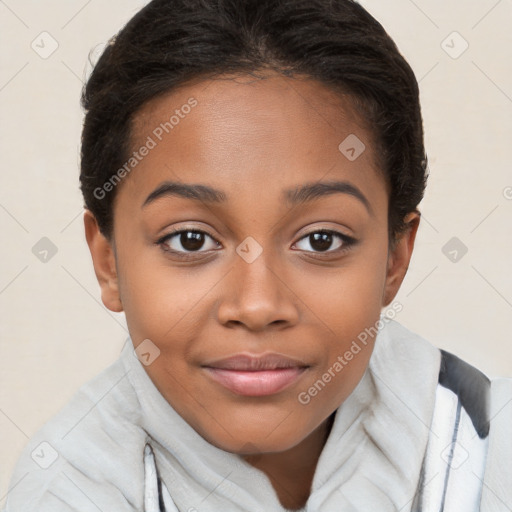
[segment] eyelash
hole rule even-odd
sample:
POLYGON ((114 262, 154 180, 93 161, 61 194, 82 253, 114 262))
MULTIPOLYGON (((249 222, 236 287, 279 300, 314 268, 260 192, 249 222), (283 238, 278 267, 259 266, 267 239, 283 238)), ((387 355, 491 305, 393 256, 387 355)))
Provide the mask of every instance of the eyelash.
MULTIPOLYGON (((196 259, 196 255, 206 251, 191 251, 187 252, 177 251, 169 248, 166 244, 172 238, 180 234, 190 232, 207 235, 218 244, 219 242, 211 235, 207 232, 196 228, 183 228, 172 231, 159 239, 156 243, 165 253, 171 253, 176 256, 185 260, 196 259)), ((339 248, 334 250, 320 251, 304 251, 322 257, 323 254, 329 255, 336 254, 340 255, 351 249, 357 242, 357 240, 349 236, 334 230, 321 228, 309 232, 303 235, 296 243, 300 242, 313 234, 326 233, 339 238, 342 242, 342 246, 339 248)))

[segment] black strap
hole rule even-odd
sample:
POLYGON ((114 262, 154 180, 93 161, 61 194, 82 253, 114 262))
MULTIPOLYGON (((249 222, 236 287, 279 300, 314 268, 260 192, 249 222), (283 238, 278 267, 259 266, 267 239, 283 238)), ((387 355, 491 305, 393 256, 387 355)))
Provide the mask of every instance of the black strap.
POLYGON ((488 377, 479 370, 447 351, 441 350, 441 362, 439 376, 439 384, 449 389, 455 393, 469 416, 478 435, 482 439, 486 438, 489 433, 490 419, 490 393, 491 383, 488 377))

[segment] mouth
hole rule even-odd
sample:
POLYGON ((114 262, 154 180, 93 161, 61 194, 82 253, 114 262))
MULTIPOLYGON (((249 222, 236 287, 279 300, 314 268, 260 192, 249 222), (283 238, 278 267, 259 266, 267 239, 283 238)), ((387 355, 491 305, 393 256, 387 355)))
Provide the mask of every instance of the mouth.
POLYGON ((269 396, 284 390, 294 384, 309 367, 304 362, 278 354, 267 354, 263 356, 240 354, 235 356, 205 364, 203 368, 212 379, 235 394, 247 396, 269 396))

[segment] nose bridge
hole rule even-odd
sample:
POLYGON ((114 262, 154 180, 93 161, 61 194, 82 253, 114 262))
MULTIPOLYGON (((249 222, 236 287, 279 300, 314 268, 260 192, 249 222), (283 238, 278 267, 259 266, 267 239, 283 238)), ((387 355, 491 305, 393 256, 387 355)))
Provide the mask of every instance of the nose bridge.
POLYGON ((275 252, 269 249, 265 249, 254 239, 249 237, 237 247, 232 270, 228 279, 228 287, 223 297, 219 312, 219 320, 224 323, 231 322, 242 323, 252 329, 260 329, 272 323, 287 323, 295 321, 297 314, 292 293, 284 281, 279 259, 275 252))
POLYGON ((235 271, 241 290, 250 297, 254 295, 259 295, 267 300, 276 299, 279 294, 280 282, 276 270, 273 269, 277 267, 276 259, 270 249, 264 249, 258 244, 250 240, 246 240, 237 249, 238 259, 235 259, 235 271))

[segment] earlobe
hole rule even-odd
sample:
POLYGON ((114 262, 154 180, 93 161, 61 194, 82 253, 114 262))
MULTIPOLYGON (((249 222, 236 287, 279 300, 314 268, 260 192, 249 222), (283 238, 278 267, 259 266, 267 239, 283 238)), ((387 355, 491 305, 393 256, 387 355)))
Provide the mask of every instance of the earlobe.
POLYGON ((420 212, 411 212, 404 219, 407 228, 401 235, 389 252, 385 286, 383 296, 382 307, 389 305, 396 295, 400 287, 407 272, 412 254, 416 235, 420 220, 420 212))
POLYGON ((117 270, 114 251, 111 243, 101 232, 94 216, 89 210, 85 210, 84 217, 84 224, 86 240, 92 257, 95 274, 101 289, 101 296, 103 304, 110 310, 116 312, 124 311, 121 301, 119 292, 117 270))

